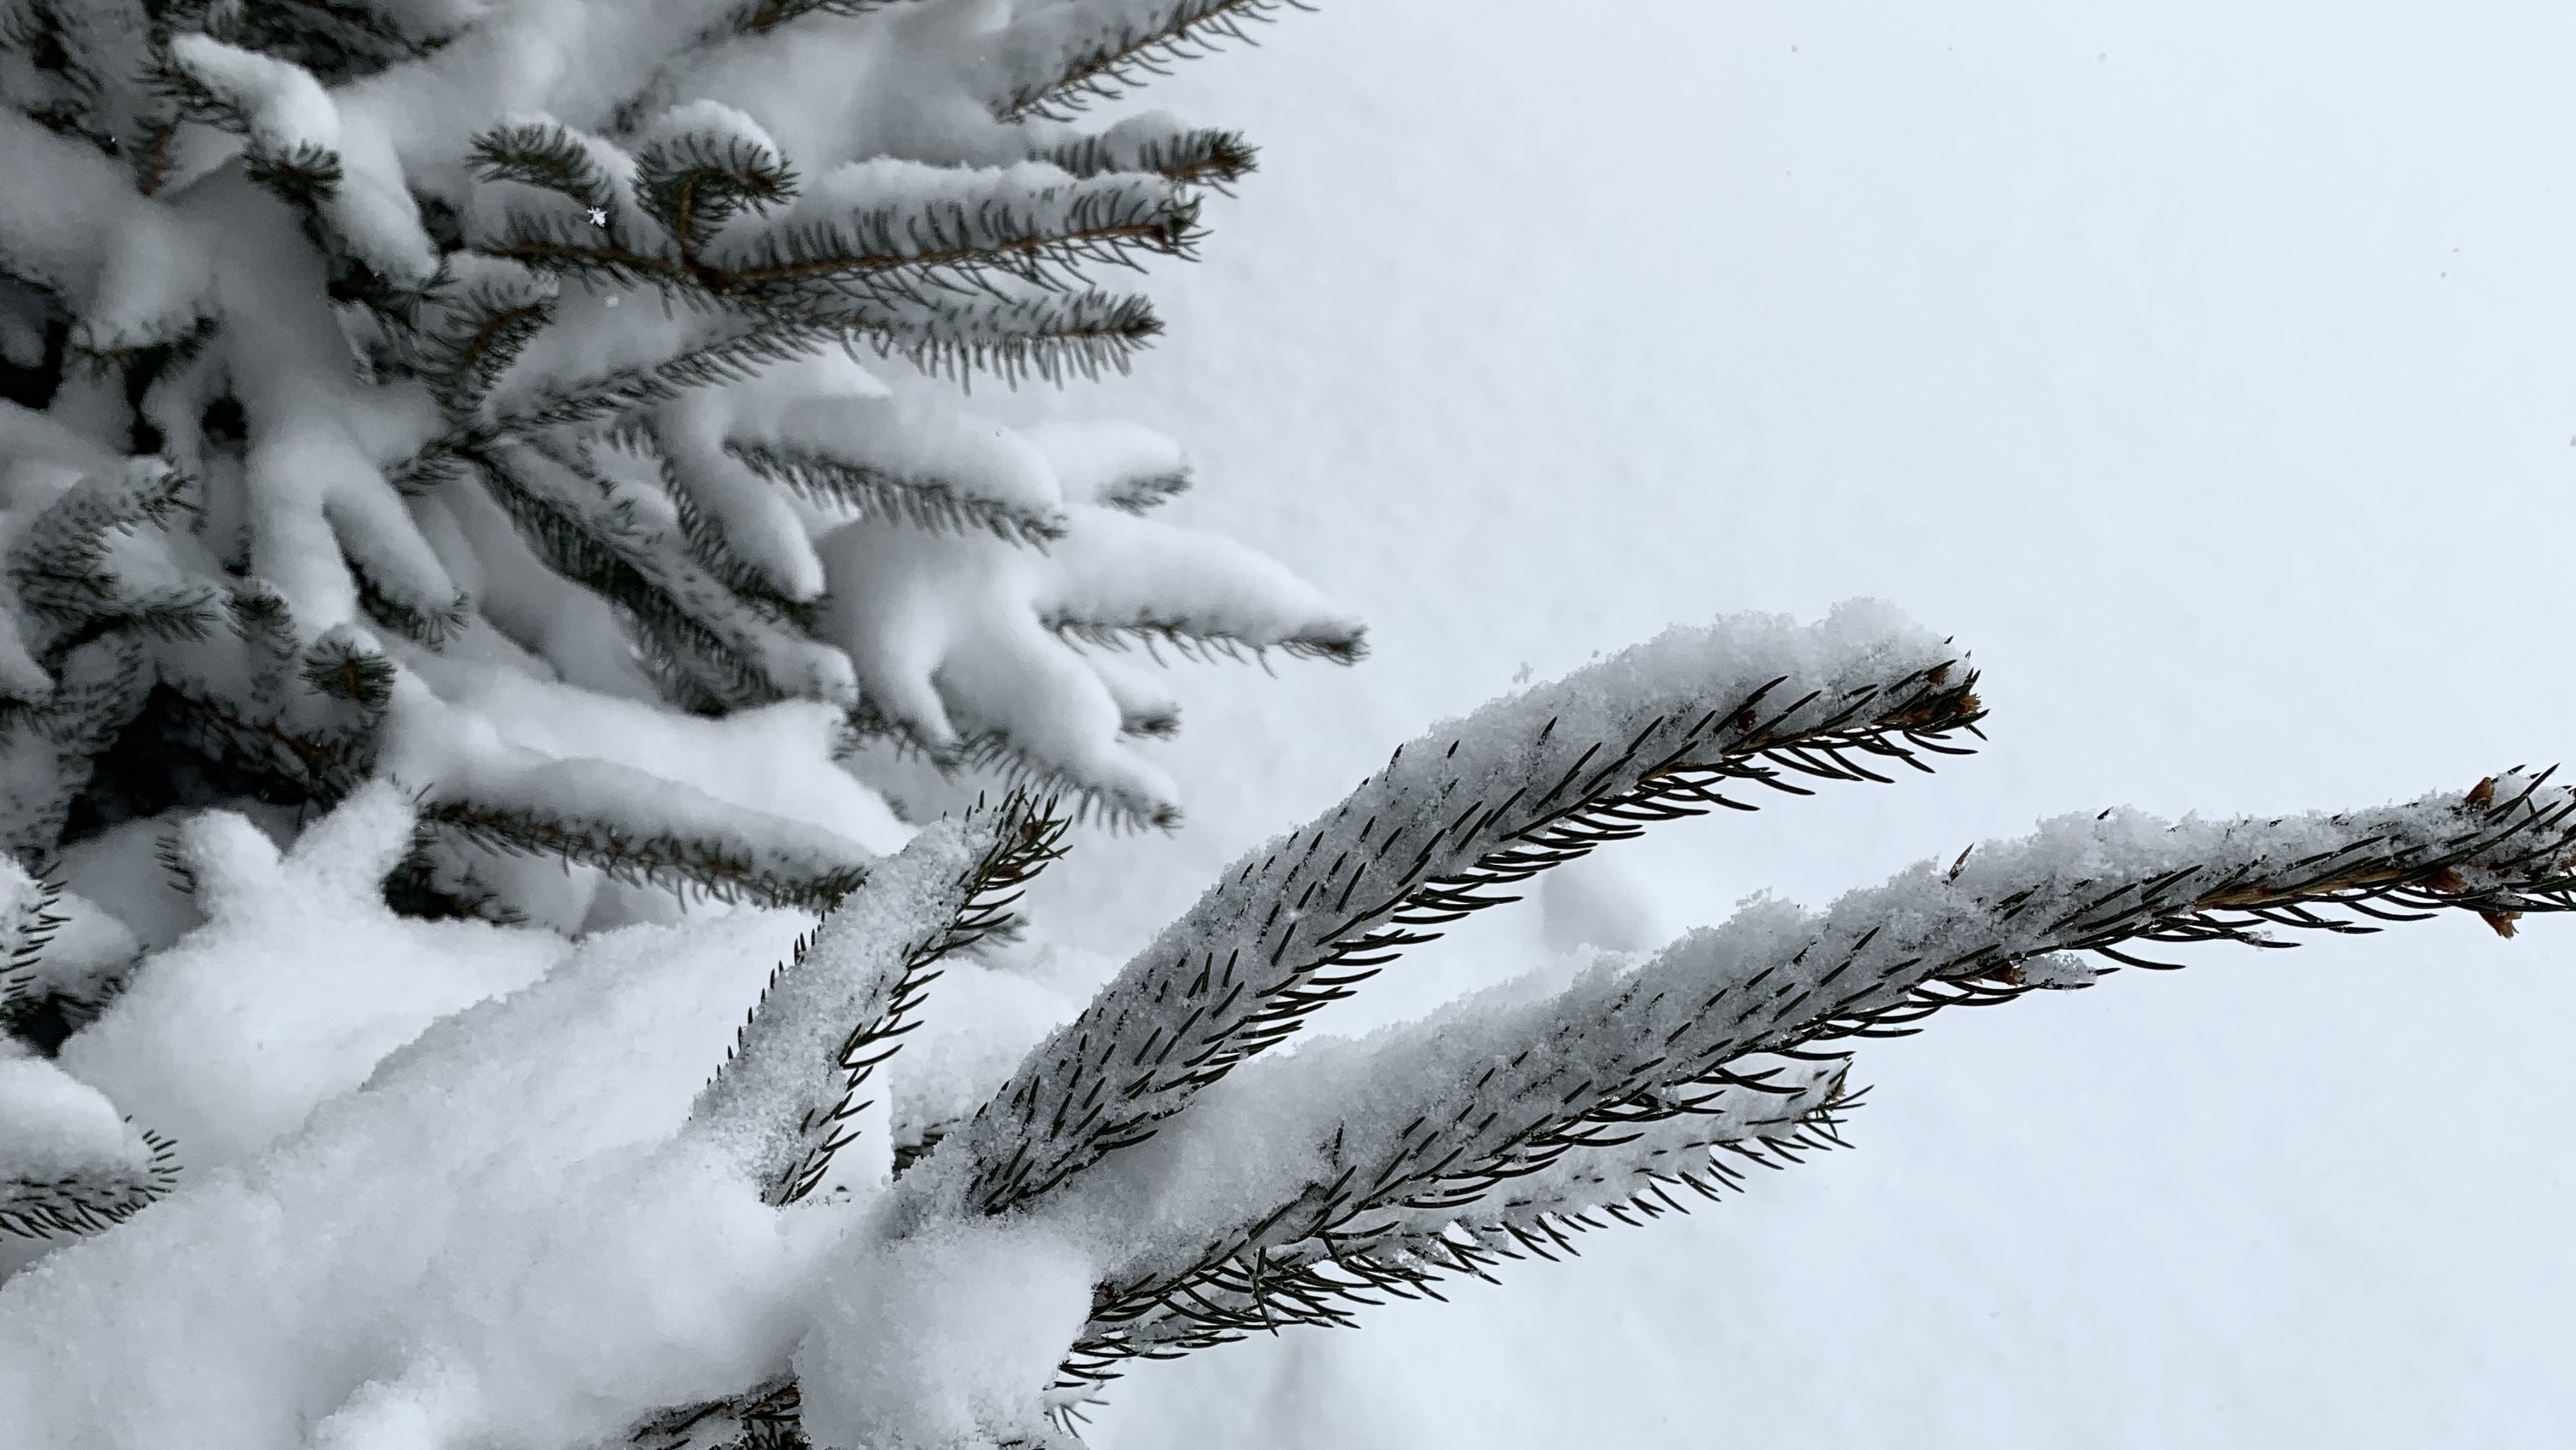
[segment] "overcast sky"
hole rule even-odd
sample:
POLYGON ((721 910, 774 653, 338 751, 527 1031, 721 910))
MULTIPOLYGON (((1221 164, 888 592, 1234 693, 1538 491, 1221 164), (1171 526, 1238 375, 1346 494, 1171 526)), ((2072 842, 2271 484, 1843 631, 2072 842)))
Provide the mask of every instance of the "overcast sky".
MULTIPOLYGON (((1879 594, 1965 644, 1988 674, 1992 748, 1938 777, 1680 829, 1603 862, 1576 893, 1496 915, 1388 982, 1368 1010, 1397 1013, 1531 957, 1547 912, 1634 896, 1645 941, 1715 918, 1764 887, 1810 902, 2053 813, 2115 804, 2228 813, 2377 803, 2572 754, 2562 585, 2576 445, 2576 207, 2568 183, 2576 13, 2531 3, 2083 3, 1644 0, 1590 7, 1519 0, 1335 0, 1156 88, 1153 103, 1252 133, 1264 169, 1212 213, 1206 261, 1153 283, 1173 332, 1133 380, 1018 405, 1144 418, 1190 444, 1203 480, 1185 513, 1277 551, 1370 618, 1376 655, 1356 670, 1189 671, 1185 736, 1168 753, 1194 803, 1182 836, 1087 848, 1052 890, 1048 931, 1130 948, 1236 852, 1328 803, 1430 721, 1678 621, 1879 594)), ((2567 1124, 2576 1118, 2576 923, 2537 922, 2508 944, 2469 921, 2389 937, 2203 956, 2195 971, 1968 1015, 1863 1054, 1856 1144, 1678 1226, 1601 1234, 1576 1266, 1531 1266, 1453 1301, 1146 1368, 1123 1384, 1095 1439, 1111 1448, 1687 1443, 1945 1446, 2555 1445, 2576 1416, 2567 1124)))

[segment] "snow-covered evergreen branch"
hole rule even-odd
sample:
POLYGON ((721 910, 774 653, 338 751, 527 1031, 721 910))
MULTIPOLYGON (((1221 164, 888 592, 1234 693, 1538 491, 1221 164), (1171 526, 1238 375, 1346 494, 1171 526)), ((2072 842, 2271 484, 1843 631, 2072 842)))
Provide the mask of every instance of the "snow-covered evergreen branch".
POLYGON ((1297 0, 1070 0, 1016 17, 999 42, 992 65, 997 84, 996 111, 1005 117, 1064 116, 1098 100, 1117 98, 1167 70, 1172 63, 1199 55, 1227 41, 1249 42, 1248 24, 1273 19, 1282 8, 1309 8, 1297 0))
MULTIPOLYGON (((1268 651, 1355 660, 1359 628, 1258 555, 1179 535, 1076 527, 1068 504, 1150 505, 1156 484, 1110 499, 1019 435, 892 387, 860 358, 945 377, 1064 380, 1124 367, 1161 327, 1144 299, 1092 290, 1090 271, 1191 251, 1201 192, 1241 178, 1252 150, 1236 133, 1137 116, 1093 136, 990 116, 982 91, 989 40, 937 6, 846 0, 679 0, 642 11, 585 0, 496 9, 446 0, 11 1, 0 15, 0 325, 12 408, 0 421, 0 469, 53 469, 0 504, 25 518, 0 616, 0 677, 28 803, 7 828, 30 851, 206 790, 125 780, 78 810, 98 755, 153 739, 181 753, 171 768, 326 806, 388 760, 379 732, 416 729, 402 704, 344 720, 301 668, 269 668, 330 635, 449 702, 529 671, 718 717, 809 699, 926 752, 942 771, 1054 783, 1086 814, 1172 823, 1175 787, 1128 746, 1176 717, 1080 647, 1145 638, 1188 654, 1268 651), (890 54, 936 126, 895 135, 763 82, 783 46, 822 47, 865 67, 890 54), (275 596, 286 646, 234 636, 227 600, 275 596), (905 638, 941 617, 971 625, 972 640, 905 638), (994 548, 945 549, 934 535, 976 529, 994 548), (932 586, 909 553, 961 574, 932 586)), ((811 899, 812 881, 734 881, 766 857, 610 814, 546 814, 410 778, 434 803, 450 877, 539 846, 608 873, 774 899, 811 899)), ((1214 13, 1156 19, 1138 57, 1231 21, 1214 13)))
POLYGON ((1881 780, 1876 764, 1917 764, 1979 718, 1973 675, 1948 647, 1876 615, 1848 610, 1819 628, 1748 619, 1717 630, 1682 631, 1461 721, 1452 730, 1398 751, 1385 770, 1314 824, 1255 853, 1149 948, 1082 1015, 1033 1056, 966 1134, 976 1164, 967 1201, 992 1214, 1038 1198, 1107 1152, 1142 1141, 1198 1092, 1447 923, 1510 898, 1502 890, 1660 820, 1749 805, 1724 793, 1746 785, 1809 793, 1793 779, 1881 780))
POLYGON ((1966 852, 1947 871, 1928 861, 1881 888, 1850 894, 1820 916, 1765 902, 1632 968, 1605 967, 1534 1004, 1466 1002, 1425 1022, 1259 1064, 1198 1099, 1152 1146, 1074 1180, 1075 1209, 1156 1226, 1109 1271, 1056 1391, 1072 1404, 1133 1356, 1174 1354, 1287 1323, 1347 1324, 1356 1306, 1427 1293, 1451 1274, 1483 1274, 1498 1259, 1570 1249, 1567 1232, 1687 1208, 1671 1186, 1712 1198, 1741 1173, 1724 1159, 1776 1164, 1837 1145, 1847 1059, 1816 1048, 1846 1038, 1900 1035, 1943 1006, 2001 1003, 2030 990, 2087 986, 2103 972, 2072 953, 2143 965, 2131 943, 2231 941, 2282 947, 2272 928, 2355 932, 2448 909, 2474 912, 2507 936, 2522 912, 2576 910, 2576 793, 2513 774, 2468 793, 2348 815, 2170 825, 2126 811, 2052 822, 2033 839, 1966 852))
POLYGON ((928 828, 840 901, 773 977, 742 1031, 736 1050, 692 1109, 693 1130, 725 1144, 772 1205, 802 1200, 824 1180, 836 1153, 858 1135, 857 1118, 873 1104, 859 1097, 877 1068, 897 1052, 943 961, 1013 927, 1012 906, 1028 879, 1058 854, 1065 823, 1016 795, 996 810, 928 828))

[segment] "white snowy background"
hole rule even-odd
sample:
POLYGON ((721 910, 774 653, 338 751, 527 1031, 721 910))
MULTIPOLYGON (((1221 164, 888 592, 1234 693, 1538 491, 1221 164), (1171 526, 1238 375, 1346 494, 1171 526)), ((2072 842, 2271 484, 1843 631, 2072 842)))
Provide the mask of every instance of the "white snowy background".
MULTIPOLYGON (((1183 672, 1188 729, 1166 753, 1193 805, 1180 836, 1086 843, 1043 894, 1042 929, 1132 949, 1239 850, 1330 802, 1430 721, 1678 621, 1878 594, 1965 643, 1988 673, 1990 752, 1929 778, 1666 831, 1397 969, 1358 1009, 1403 1013, 1568 941, 1618 938, 1619 898, 1644 903, 1653 942, 1764 887, 1809 902, 2052 813, 2124 801, 2173 815, 2372 804, 2575 753, 2562 563, 2576 460, 2574 14, 2533 3, 1987 0, 1930 9, 1878 0, 1635 0, 1596 8, 1520 0, 1341 0, 1155 86, 1152 104, 1249 131, 1264 160, 1239 201, 1215 205, 1206 260, 1155 281, 1172 333, 1128 382, 1008 406, 1132 415, 1189 443, 1203 484, 1176 511, 1273 551, 1370 619, 1375 657, 1354 671, 1183 672)), ((1297 1332, 1135 1372, 1093 1433, 1107 1449, 1746 1443, 1809 1446, 2552 1446, 2576 1418, 2567 1123, 2576 1119, 2576 926, 2540 920, 2508 944, 2470 920, 2281 953, 2204 951, 2193 971, 1949 1018, 1863 1055, 1856 1144, 1677 1225, 1596 1235, 1583 1261, 1376 1313, 1362 1332, 1297 1332)))

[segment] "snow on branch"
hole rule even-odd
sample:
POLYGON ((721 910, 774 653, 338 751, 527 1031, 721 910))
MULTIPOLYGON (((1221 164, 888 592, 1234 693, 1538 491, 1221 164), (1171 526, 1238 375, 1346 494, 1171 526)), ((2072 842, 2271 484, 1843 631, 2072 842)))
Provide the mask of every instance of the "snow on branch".
POLYGON ((1010 909, 1024 885, 1058 854, 1066 823, 1016 794, 998 809, 927 827, 900 853, 873 866, 865 881, 840 900, 776 973, 746 1022, 735 1050, 693 1108, 691 1130, 725 1144, 771 1205, 784 1205, 805 1198, 825 1179, 837 1153, 860 1133, 856 1120, 874 1104, 860 1097, 877 1068, 897 1051, 944 960, 1016 925, 1010 909))
POLYGON ((187 509, 187 480, 157 460, 137 460, 112 475, 86 475, 37 515, 8 549, 6 568, 19 608, 54 625, 62 635, 125 629, 168 642, 203 639, 216 623, 217 590, 205 582, 184 577, 162 552, 137 537, 167 527, 187 509))
POLYGON ((540 444, 502 449, 474 457, 488 491, 553 567, 620 606, 669 651, 672 662, 721 699, 752 703, 781 698, 851 699, 848 666, 840 655, 763 612, 683 554, 655 546, 657 540, 680 529, 666 497, 601 475, 594 457, 540 444))
POLYGON ((0 107, 0 252, 9 272, 40 282, 57 293, 76 320, 73 345, 97 356, 175 340, 195 330, 214 308, 213 276, 205 250, 175 211, 135 192, 132 182, 94 148, 52 133, 8 107, 0 107))
POLYGON ((668 238, 669 246, 629 234, 613 182, 586 144, 566 133, 524 128, 484 137, 477 161, 487 179, 528 182, 559 193, 573 205, 511 209, 477 229, 471 243, 481 256, 622 287, 650 286, 705 303, 792 315, 987 291, 1002 277, 1053 290, 1073 289, 1093 265, 1134 266, 1144 255, 1190 256, 1198 236, 1198 206, 1185 189, 1160 176, 1117 172, 1081 178, 1036 162, 1001 168, 943 167, 885 158, 842 166, 804 187, 749 122, 728 131, 693 131, 658 144, 633 165, 637 202, 668 238))
POLYGON ((58 1160, 36 1136, 44 1124, 16 1120, 29 1106, 18 1098, 34 1096, 27 1079, 52 1076, 72 1090, 81 1086, 48 1065, 32 1059, 0 1057, 0 1123, 17 1142, 0 1149, 0 1232, 30 1238, 96 1233, 122 1221, 170 1192, 179 1181, 175 1145, 149 1130, 133 1130, 133 1146, 114 1155, 58 1160))
POLYGON ((1099 100, 1114 99, 1166 72, 1172 63, 1200 55, 1227 41, 1251 43, 1248 24, 1274 19, 1283 8, 1310 9, 1302 0, 1069 0, 1016 17, 1000 36, 990 65, 996 114, 1008 119, 1038 116, 1061 119, 1099 100))
POLYGON ((808 499, 931 531, 979 530, 1011 544, 1042 547, 1065 537, 1061 492, 1045 458, 1010 433, 942 407, 847 395, 809 397, 785 408, 769 428, 738 432, 722 441, 722 452, 758 478, 789 488, 808 499))
POLYGON ((198 114, 242 133, 250 143, 245 175, 290 202, 313 207, 370 267, 398 284, 418 288, 438 273, 438 256, 426 233, 392 141, 365 116, 347 117, 314 73, 290 61, 193 32, 170 40, 167 78, 182 91, 198 114))
POLYGON ((1256 655, 1269 648, 1348 663, 1362 654, 1364 628, 1284 568, 1215 539, 1175 531, 1098 505, 1067 504, 1063 536, 1040 553, 978 533, 929 533, 898 520, 868 518, 847 524, 817 542, 830 587, 815 631, 846 650, 858 675, 865 725, 906 742, 948 768, 997 768, 1018 784, 1060 791, 1114 821, 1162 826, 1178 821, 1177 795, 1167 775, 1124 742, 1134 714, 1075 644, 1148 640, 1171 643, 1184 653, 1256 655))
POLYGON ((1061 142, 1041 150, 1035 157, 1080 178, 1114 172, 1151 173, 1179 185, 1204 186, 1222 193, 1256 168, 1256 149, 1237 131, 1188 127, 1166 114, 1158 112, 1127 118, 1104 132, 1061 142))
POLYGON ((2275 929, 2353 932, 2446 910, 2471 911, 2508 936, 2522 912, 2576 910, 2576 793, 2512 773, 2468 793, 2345 815, 2172 824, 2127 811, 2048 822, 2034 838, 1967 852, 1946 871, 1930 861, 1816 914, 1764 901, 1630 969, 1602 967, 1539 1002, 1490 1008, 1473 998, 1421 1023, 1259 1064, 1200 1097, 1147 1148, 1080 1178, 1069 1192, 1092 1212, 1154 1226, 1111 1272, 1058 1390, 1079 1393, 1134 1355, 1179 1352, 1286 1322, 1339 1323, 1378 1295, 1423 1293, 1449 1273, 1482 1273, 1497 1258, 1568 1250, 1568 1231, 1683 1208, 1670 1186, 1712 1197, 1728 1180, 1711 1148, 1758 1163, 1837 1144, 1846 1060, 1819 1047, 1845 1038, 1899 1035, 1944 1006, 1994 1004, 2035 989, 2084 987, 2100 974, 2073 953, 2144 966, 2134 944, 2230 941, 2281 947, 2275 929))
POLYGON ((830 315, 860 335, 883 356, 900 358, 929 373, 967 382, 977 372, 989 372, 1012 384, 1032 376, 1053 383, 1127 370, 1134 355, 1163 331, 1149 301, 1139 296, 1089 291, 1000 297, 935 295, 855 299, 836 303, 830 315))
POLYGON ((1162 177, 1115 173, 1081 178, 1035 163, 997 169, 946 168, 882 158, 841 168, 825 176, 775 223, 727 236, 708 258, 721 274, 711 283, 720 290, 771 294, 846 291, 881 275, 910 286, 974 286, 973 271, 988 270, 1049 287, 1071 287, 1091 265, 1133 266, 1143 255, 1189 256, 1199 235, 1197 201, 1162 177))
POLYGON ((1133 516, 1169 491, 1172 474, 1125 479, 1133 491, 1111 492, 1106 509, 1085 512, 1085 528, 1063 540, 1049 588, 1037 601, 1043 626, 1068 641, 1101 648, 1169 648, 1185 657, 1259 657, 1274 648, 1293 658, 1319 658, 1352 665, 1366 655, 1365 629, 1289 570, 1248 548, 1133 516))
POLYGON ((1810 794, 1795 778, 1884 781, 1879 765, 1924 765, 1923 753, 1964 753, 1950 741, 1980 718, 1974 675, 1951 649, 1878 609, 1846 606, 1818 627, 1754 616, 1664 637, 1480 712, 1404 749, 1332 813, 1253 854, 1139 956, 1081 1017, 1039 1048, 961 1136, 974 1164, 965 1199, 974 1212, 998 1213, 1047 1193, 1110 1151, 1144 1141, 1191 1097, 1452 920, 1509 899, 1502 890, 1661 820, 1750 805, 1726 793, 1754 786, 1810 794))
POLYGON ((667 114, 654 127, 650 140, 636 153, 634 187, 638 205, 674 238, 684 260, 691 262, 728 222, 747 211, 757 214, 790 201, 800 189, 795 171, 781 158, 775 142, 748 117, 730 107, 703 100, 667 114))
MULTIPOLYGON (((1194 1184, 1157 1208, 1178 1217, 1139 1216, 1156 1224, 1109 1270, 1051 1394, 1059 1405, 1087 1398, 1135 1357, 1164 1357, 1295 1324, 1353 1327, 1357 1310, 1393 1299, 1442 1298, 1441 1281, 1464 1275, 1492 1282, 1505 1261, 1572 1257, 1575 1235, 1614 1223, 1636 1226, 1741 1188, 1750 1167, 1781 1167, 1843 1144, 1839 1129, 1851 1105, 1841 1062, 1794 1065, 1793 1072, 1702 1096, 1688 1113, 1607 1130, 1522 1164, 1486 1192, 1469 1193, 1420 1172, 1499 1115, 1491 1102, 1372 1101, 1375 1079, 1404 1079, 1396 1064, 1424 1049, 1443 1059, 1441 1033, 1463 1026, 1454 1012, 1351 1049, 1369 1061, 1319 1072, 1303 1052, 1225 1085, 1224 1100, 1194 1107, 1176 1134, 1282 1137, 1280 1120, 1320 1109, 1358 1119, 1298 1124, 1328 1134, 1313 1157, 1290 1153, 1257 1165, 1234 1153, 1236 1171, 1173 1175, 1194 1184), (1214 1225, 1188 1210, 1215 1204, 1225 1195, 1278 1205, 1256 1217, 1214 1225), (1403 1134, 1387 1135, 1384 1125, 1409 1114, 1403 1134)), ((1174 1155, 1187 1162, 1223 1139, 1206 1136, 1174 1155)), ((1466 1035, 1480 1045, 1511 1047, 1471 1028, 1466 1035)))
POLYGON ((65 953, 65 926, 91 937, 89 956, 102 945, 122 956, 134 943, 120 932, 100 943, 96 908, 84 908, 77 923, 58 883, 32 878, 12 861, 0 857, 0 993, 0 1234, 37 1238, 99 1232, 170 1192, 179 1174, 173 1144, 157 1134, 132 1127, 97 1090, 29 1051, 28 1038, 47 1051, 66 1023, 40 1020, 65 1006, 60 989, 75 973, 48 959, 65 953))

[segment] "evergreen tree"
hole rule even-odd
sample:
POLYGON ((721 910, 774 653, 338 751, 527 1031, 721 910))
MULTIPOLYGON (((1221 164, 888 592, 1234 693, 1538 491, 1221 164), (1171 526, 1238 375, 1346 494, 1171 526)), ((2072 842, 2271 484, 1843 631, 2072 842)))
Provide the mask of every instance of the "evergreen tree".
POLYGON ((1104 270, 1191 252, 1200 194, 1249 172, 1244 140, 1151 113, 1086 131, 1082 109, 1266 17, 1282 0, 0 0, 0 547, 0 813, 12 864, 0 869, 0 1234, 57 1254, 0 1290, 0 1442, 21 1445, 1058 1446, 1128 1363, 1307 1324, 1568 1250, 1583 1230, 1663 1216, 1842 1139, 1853 1042, 2157 960, 2163 947, 2473 911, 2507 937, 2522 914, 2576 908, 2576 793, 2520 770, 2406 805, 2342 815, 2175 825, 2116 810, 1918 866, 1816 913, 1762 900, 1655 953, 1501 987, 1375 1036, 1268 1052, 1444 928, 1558 866, 1666 821, 1893 775, 1970 749, 1984 710, 1964 654, 1875 607, 1681 630, 1436 729, 1314 821, 1250 853, 1123 970, 1057 991, 1004 960, 1021 887, 1070 846, 1073 821, 1171 825, 1176 790, 1127 740, 1169 732, 1175 713, 1113 651, 1359 657, 1361 628, 1260 555, 1147 517, 1189 480, 1174 444, 1118 425, 1003 429, 968 412, 956 382, 1058 382, 1122 366, 1157 326, 1143 301, 1095 288, 1104 270))

